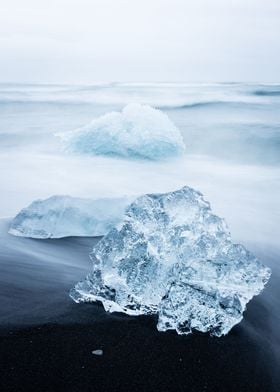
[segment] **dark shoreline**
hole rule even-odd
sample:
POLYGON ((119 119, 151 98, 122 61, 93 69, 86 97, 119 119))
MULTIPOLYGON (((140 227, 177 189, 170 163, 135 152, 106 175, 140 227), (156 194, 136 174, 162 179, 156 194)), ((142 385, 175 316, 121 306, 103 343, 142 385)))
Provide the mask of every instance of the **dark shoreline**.
MULTIPOLYGON (((130 317, 117 314, 110 315, 105 313, 100 306, 89 304, 73 304, 69 310, 76 321, 67 325, 61 324, 49 324, 30 327, 4 328, 0 329, 1 349, 1 375, 0 388, 1 392, 12 391, 84 391, 146 391, 178 391, 199 392, 203 391, 242 392, 279 392, 279 378, 276 359, 269 346, 259 342, 257 336, 247 332, 246 319, 226 336, 221 338, 213 338, 206 334, 196 333, 186 336, 179 336, 173 332, 159 333, 156 329, 156 319, 152 317, 130 317), (94 356, 91 351, 102 348, 104 356, 94 356), (93 323, 91 317, 95 314, 100 316, 93 323)), ((248 313, 252 315, 259 305, 256 300, 252 302, 248 313)))

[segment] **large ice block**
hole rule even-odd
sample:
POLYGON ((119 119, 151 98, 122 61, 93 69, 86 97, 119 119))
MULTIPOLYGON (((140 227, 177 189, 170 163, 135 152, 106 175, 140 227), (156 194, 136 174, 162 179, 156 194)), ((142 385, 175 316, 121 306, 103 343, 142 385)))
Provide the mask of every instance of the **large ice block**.
POLYGON ((77 302, 88 301, 101 301, 108 312, 119 311, 132 315, 158 313, 158 330, 163 331, 174 329, 180 334, 189 334, 193 329, 204 332, 208 331, 213 335, 220 336, 228 333, 233 326, 241 321, 246 305, 253 297, 261 292, 270 276, 270 270, 262 264, 243 246, 232 243, 230 233, 224 220, 212 213, 209 203, 205 201, 201 193, 186 186, 178 191, 162 194, 150 194, 139 197, 127 208, 124 219, 101 240, 92 252, 93 270, 84 281, 78 283, 69 295, 77 302))

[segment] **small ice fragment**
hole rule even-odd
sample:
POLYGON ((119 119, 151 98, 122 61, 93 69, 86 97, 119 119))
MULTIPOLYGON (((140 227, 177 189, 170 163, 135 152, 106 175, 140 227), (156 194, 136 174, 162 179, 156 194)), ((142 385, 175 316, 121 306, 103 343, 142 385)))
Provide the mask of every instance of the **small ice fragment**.
POLYGON ((93 354, 97 356, 102 356, 103 354, 103 350, 99 349, 95 350, 93 350, 92 353, 93 354))

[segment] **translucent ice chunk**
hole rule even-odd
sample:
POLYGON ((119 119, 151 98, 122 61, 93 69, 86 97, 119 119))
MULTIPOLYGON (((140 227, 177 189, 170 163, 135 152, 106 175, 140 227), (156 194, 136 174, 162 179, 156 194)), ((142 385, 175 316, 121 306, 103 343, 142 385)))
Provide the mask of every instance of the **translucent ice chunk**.
POLYGON ((53 196, 47 199, 33 201, 30 206, 20 211, 16 217, 12 220, 9 233, 18 236, 34 238, 58 238, 70 236, 100 236, 105 234, 121 220, 126 208, 134 198, 133 197, 96 199, 96 200, 71 197, 69 196, 53 196))
POLYGON ((213 214, 208 203, 203 198, 202 194, 188 187, 165 194, 152 194, 139 197, 128 208, 122 222, 108 233, 97 245, 91 255, 93 262, 93 270, 84 281, 78 283, 69 295, 77 302, 86 301, 101 301, 107 311, 120 311, 133 315, 158 313, 158 330, 163 331, 174 329, 180 334, 189 334, 193 329, 204 332, 208 331, 213 335, 220 336, 226 334, 236 324, 240 322, 247 303, 253 296, 260 293, 270 276, 270 270, 259 262, 254 256, 241 245, 233 244, 227 227, 224 220, 213 214))
POLYGON ((62 133, 58 134, 61 138, 65 146, 66 150, 83 154, 98 155, 113 155, 127 157, 158 159, 177 155, 182 153, 185 149, 185 147, 181 133, 171 121, 166 114, 149 106, 137 104, 129 104, 120 112, 112 112, 93 120, 90 124, 71 132, 62 133))

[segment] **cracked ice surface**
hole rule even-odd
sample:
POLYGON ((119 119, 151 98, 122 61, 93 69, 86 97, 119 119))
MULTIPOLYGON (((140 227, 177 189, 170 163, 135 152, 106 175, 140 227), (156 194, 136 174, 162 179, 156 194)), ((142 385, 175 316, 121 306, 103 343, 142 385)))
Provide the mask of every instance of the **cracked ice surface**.
POLYGON ((158 313, 158 330, 163 331, 174 329, 180 334, 189 334, 193 329, 204 332, 208 331, 213 335, 220 336, 228 333, 233 326, 241 321, 246 305, 253 297, 261 292, 270 276, 270 270, 259 262, 244 246, 232 243, 229 231, 223 219, 213 214, 208 202, 204 200, 202 194, 186 186, 178 191, 162 194, 151 194, 138 197, 127 209, 123 221, 114 228, 100 241, 92 252, 93 270, 84 281, 78 283, 69 295, 77 302, 90 301, 101 301, 108 312, 119 311, 134 315, 158 313))

